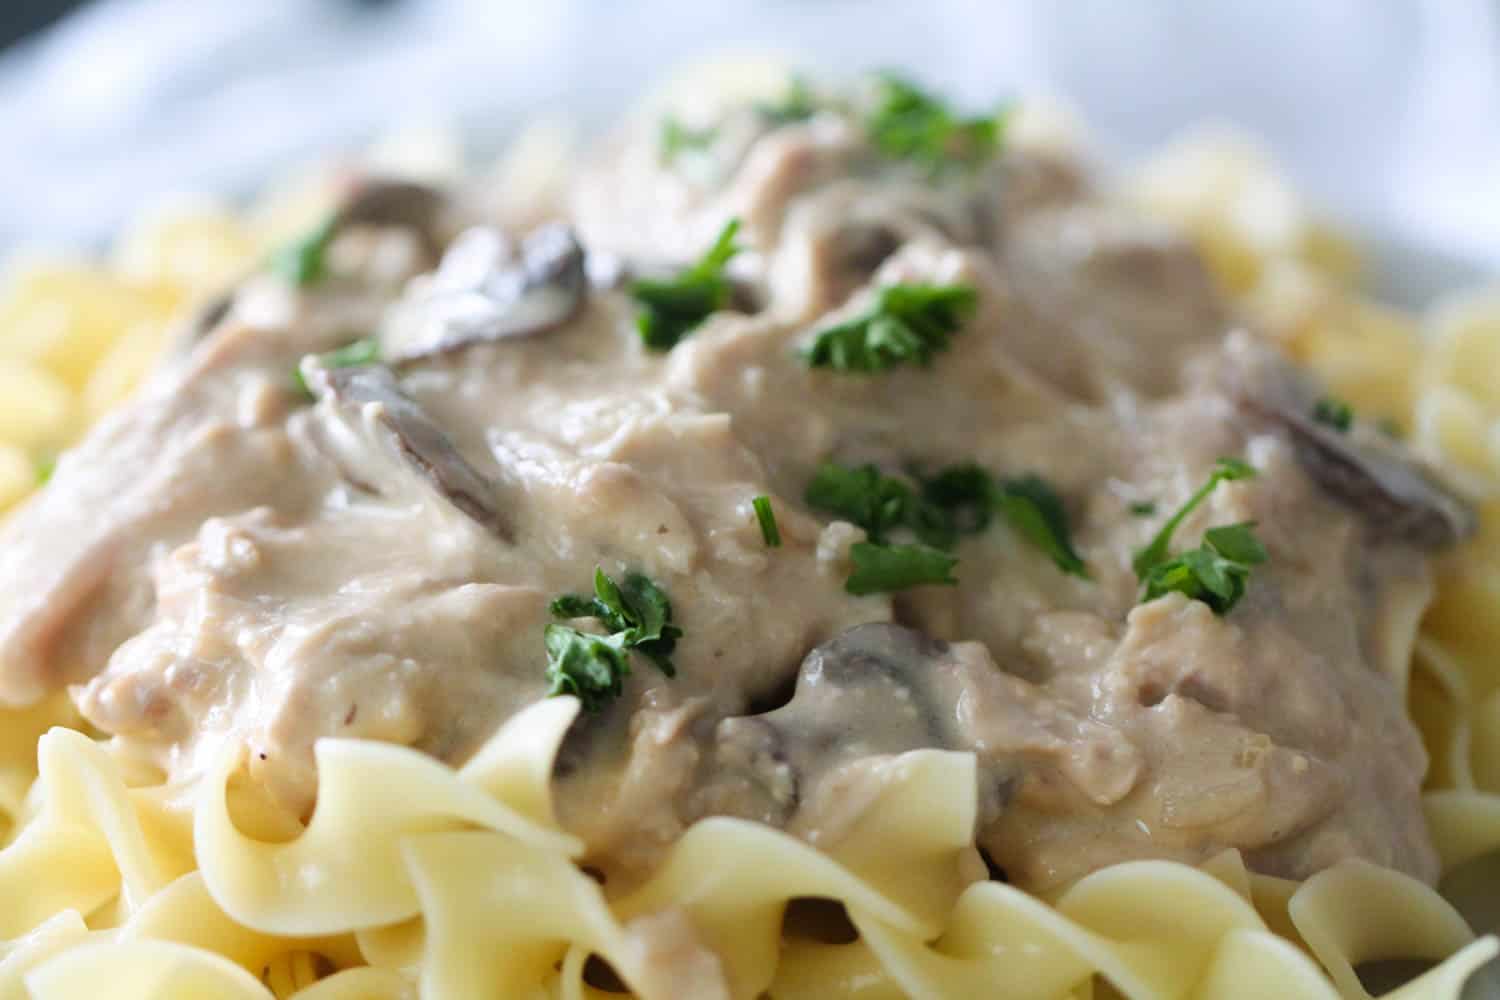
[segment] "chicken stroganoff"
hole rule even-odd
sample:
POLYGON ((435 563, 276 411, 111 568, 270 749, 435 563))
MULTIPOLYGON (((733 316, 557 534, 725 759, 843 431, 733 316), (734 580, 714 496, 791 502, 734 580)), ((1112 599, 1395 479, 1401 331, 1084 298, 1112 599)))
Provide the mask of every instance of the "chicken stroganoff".
POLYGON ((911 750, 972 753, 979 813, 959 875, 1051 894, 1104 867, 1140 858, 1200 863, 1235 848, 1251 871, 1297 880, 1355 858, 1435 883, 1440 865, 1419 799, 1429 760, 1405 707, 1405 677, 1440 559, 1477 527, 1472 508, 1390 431, 1353 410, 1243 319, 1184 235, 1117 200, 1074 161, 1006 143, 1006 114, 966 117, 905 81, 885 75, 838 95, 797 80, 779 100, 730 104, 703 118, 642 114, 603 147, 577 180, 565 219, 508 232, 467 192, 365 176, 325 223, 192 319, 144 387, 61 457, 44 488, 4 523, 0 544, 0 703, 23 707, 63 690, 120 751, 186 784, 243 746, 243 777, 290 819, 306 821, 319 801, 314 746, 328 736, 399 743, 460 766, 518 711, 551 696, 582 703, 551 771, 557 817, 610 893, 642 884, 695 821, 728 816, 765 823, 825 850, 851 835, 911 750))

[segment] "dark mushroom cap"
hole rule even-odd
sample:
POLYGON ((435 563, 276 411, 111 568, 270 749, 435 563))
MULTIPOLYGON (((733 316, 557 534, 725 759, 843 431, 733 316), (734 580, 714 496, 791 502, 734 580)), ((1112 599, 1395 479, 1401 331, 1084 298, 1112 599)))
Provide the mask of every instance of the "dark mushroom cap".
POLYGON ((1317 390, 1268 348, 1252 342, 1242 330, 1231 337, 1226 348, 1234 364, 1229 387, 1243 409, 1271 423, 1289 439, 1303 468, 1329 495, 1364 515, 1374 533, 1425 547, 1440 548, 1455 544, 1474 533, 1478 522, 1472 508, 1398 443, 1360 427, 1344 432, 1313 419, 1317 390))
MULTIPOLYGON (((373 404, 379 407, 378 419, 391 433, 401 456, 459 510, 499 537, 509 541, 512 534, 497 505, 492 484, 461 456, 445 432, 421 406, 402 392, 393 372, 382 364, 343 368, 304 367, 304 378, 315 396, 337 407, 361 408, 373 404)), ((378 491, 380 484, 368 484, 378 491)))
POLYGON ((384 354, 398 364, 458 351, 477 344, 546 333, 568 324, 583 308, 590 288, 584 251, 569 226, 551 225, 539 228, 524 240, 517 254, 501 232, 483 227, 464 232, 448 249, 437 271, 412 299, 396 310, 393 322, 382 333, 384 354))

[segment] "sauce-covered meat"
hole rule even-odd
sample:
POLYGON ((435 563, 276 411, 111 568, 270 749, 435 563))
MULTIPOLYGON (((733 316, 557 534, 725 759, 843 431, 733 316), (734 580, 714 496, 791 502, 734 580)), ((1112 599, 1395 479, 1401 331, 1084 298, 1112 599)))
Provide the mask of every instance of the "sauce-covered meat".
MULTIPOLYGON (((1049 888, 1123 858, 1201 859, 1236 846, 1257 870, 1299 877, 1345 857, 1363 857, 1431 880, 1437 868, 1417 799, 1427 761, 1397 690, 1429 592, 1429 554, 1468 530, 1468 512, 1397 448, 1322 428, 1305 415, 1317 389, 1232 323, 1200 260, 1182 240, 1107 203, 1070 166, 1015 150, 962 174, 923 174, 884 162, 849 116, 819 114, 791 124, 727 124, 706 174, 662 161, 651 129, 626 138, 580 183, 576 225, 513 241, 478 223, 403 290, 355 263, 298 292, 264 278, 239 291, 226 314, 72 455, 0 537, 0 702, 21 705, 70 684, 87 719, 181 777, 193 775, 225 740, 248 745, 250 775, 295 813, 315 802, 314 741, 331 735, 389 740, 462 762, 517 709, 548 693, 550 602, 607 577, 642 574, 671 599, 672 666, 628 648, 623 689, 572 730, 556 768, 558 813, 588 844, 591 863, 628 884, 698 817, 737 814, 828 844, 850 829, 900 753, 929 746, 974 753, 980 765, 978 843, 1016 884, 1049 888), (987 516, 951 540, 956 585, 845 587, 866 531, 806 500, 808 485, 830 461, 899 478, 959 464, 1045 484, 1082 563, 1068 568, 1009 516, 987 516), (972 288, 975 309, 930 360, 857 373, 809 365, 803 350, 822 330, 867 315, 882 288, 897 284, 972 288), (1247 461, 1258 474, 1221 485, 1177 527, 1178 549, 1196 545, 1208 527, 1251 522, 1264 553, 1228 608, 1175 592, 1145 602, 1132 559, 1224 457, 1247 461), (731 264, 737 296, 666 352, 643 345, 628 282, 590 283, 586 252, 648 274, 689 261, 737 214, 749 249, 731 264), (370 336, 385 359, 345 368, 314 356, 370 336), (767 546, 751 500, 768 495, 783 544, 767 546)), ((345 237, 378 240, 417 225, 426 268, 431 200, 417 215, 344 213, 345 237)))

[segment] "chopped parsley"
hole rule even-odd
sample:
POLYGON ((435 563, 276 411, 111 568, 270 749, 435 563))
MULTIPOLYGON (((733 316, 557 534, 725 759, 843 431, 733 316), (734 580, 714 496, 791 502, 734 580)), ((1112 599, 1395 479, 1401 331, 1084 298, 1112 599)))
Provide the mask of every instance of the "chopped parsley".
POLYGON ((1268 558, 1266 551, 1254 534, 1254 522, 1243 522, 1207 529, 1199 547, 1184 552, 1152 567, 1143 580, 1143 601, 1149 601, 1173 592, 1181 593, 1190 599, 1205 602, 1216 614, 1223 615, 1233 608, 1244 595, 1251 569, 1268 558))
POLYGON ((765 495, 759 495, 752 499, 752 504, 762 535, 765 545, 769 548, 781 547, 782 541, 779 529, 769 497, 765 495))
POLYGON ((944 513, 952 530, 959 534, 979 533, 987 528, 991 520, 993 504, 993 480, 987 470, 974 463, 963 463, 947 467, 931 477, 919 476, 923 501, 944 513))
POLYGON ((334 219, 330 218, 297 239, 281 247, 272 254, 269 264, 272 271, 279 275, 293 287, 302 288, 318 283, 326 275, 326 252, 337 234, 337 229, 334 219))
POLYGON ((757 102, 754 106, 755 111, 765 120, 775 126, 791 124, 809 119, 817 112, 818 106, 815 95, 806 79, 799 75, 792 77, 786 90, 780 98, 773 102, 757 102))
POLYGON ((973 288, 963 285, 895 284, 881 288, 873 305, 861 315, 817 332, 800 354, 809 367, 825 367, 844 372, 874 373, 884 371, 904 362, 928 366, 935 355, 948 347, 949 341, 976 307, 977 297, 973 288))
MULTIPOLYGON (((985 531, 997 510, 1022 537, 1044 550, 1062 571, 1088 578, 1086 567, 1072 545, 1064 507, 1054 491, 1039 477, 1027 476, 997 482, 983 467, 970 463, 952 465, 929 477, 916 473, 921 488, 884 474, 874 465, 851 467, 825 462, 809 484, 804 497, 809 506, 831 513, 866 530, 869 545, 890 550, 921 550, 941 553, 952 548, 960 536, 985 531), (904 528, 923 544, 916 546, 889 545, 890 533, 904 528)), ((937 559, 919 559, 909 551, 901 558, 929 566, 929 574, 936 574, 937 559)), ((953 565, 949 563, 937 578, 920 582, 944 582, 953 565)), ((866 553, 865 561, 874 566, 876 557, 866 553)))
MULTIPOLYGON (((356 367, 377 363, 380 359, 380 346, 378 340, 372 337, 357 339, 339 348, 317 355, 320 366, 327 368, 341 368, 356 367)), ((293 380, 302 394, 311 399, 312 394, 299 367, 293 371, 293 380)))
POLYGON ((957 116, 944 102, 898 75, 886 72, 876 78, 875 102, 866 122, 867 132, 875 148, 887 158, 912 162, 935 175, 954 165, 972 169, 991 159, 1001 148, 1006 118, 1004 113, 965 118, 957 116))
POLYGON ((660 137, 660 152, 662 161, 669 164, 674 161, 679 154, 685 151, 702 151, 708 149, 717 138, 718 129, 714 127, 694 128, 683 125, 676 117, 668 115, 662 122, 660 137))
POLYGON ((1061 500, 1047 483, 1034 475, 1002 480, 995 492, 995 503, 1017 533, 1044 551, 1063 572, 1089 579, 1089 574, 1083 560, 1072 546, 1066 512, 1061 500))
POLYGON ((1157 510, 1156 502, 1147 500, 1131 502, 1128 506, 1129 512, 1133 515, 1143 517, 1151 516, 1155 514, 1157 510))
POLYGON ((598 712, 622 693, 624 677, 629 674, 628 658, 616 636, 601 636, 556 624, 548 624, 543 635, 548 659, 546 675, 550 683, 549 696, 569 694, 578 697, 585 712, 598 712))
POLYGON ((918 519, 913 513, 915 494, 912 488, 902 480, 883 475, 873 463, 857 467, 842 466, 836 463, 824 463, 806 488, 804 499, 809 506, 825 511, 864 529, 871 542, 878 543, 884 542, 889 531, 909 525, 918 519))
POLYGON ((1315 403, 1312 415, 1315 421, 1331 427, 1341 433, 1347 432, 1351 427, 1353 419, 1353 409, 1347 402, 1326 395, 1315 403))
POLYGON ((741 249, 733 242, 741 222, 733 218, 721 231, 713 245, 699 261, 670 279, 639 279, 632 283, 629 291, 640 307, 637 317, 637 326, 646 348, 657 351, 668 351, 712 314, 728 305, 732 285, 724 273, 726 264, 741 249))
POLYGON ((44 486, 50 481, 56 469, 57 459, 55 455, 48 455, 36 460, 35 464, 36 486, 44 486))
POLYGON ((1206 604, 1217 614, 1226 614, 1243 596, 1251 568, 1267 560, 1267 553, 1253 532, 1254 522, 1245 522, 1208 529, 1199 547, 1172 557, 1168 555, 1172 535, 1188 514, 1203 502, 1220 482, 1248 479, 1256 475, 1256 470, 1243 460, 1221 457, 1208 479, 1161 528, 1149 544, 1134 553, 1133 568, 1143 587, 1142 600, 1149 601, 1174 591, 1206 604))
POLYGON ((671 656, 683 631, 672 623, 672 607, 666 594, 645 575, 633 572, 617 583, 600 568, 596 568, 593 596, 569 594, 558 597, 549 605, 550 614, 559 619, 595 618, 609 631, 603 636, 555 623, 547 625, 544 638, 548 656, 546 675, 550 683, 549 695, 573 694, 579 698, 585 711, 596 712, 621 693, 624 678, 630 673, 628 653, 633 650, 648 656, 667 677, 676 676, 671 656))
POLYGON ((853 569, 845 584, 847 593, 860 596, 874 593, 900 590, 915 586, 933 584, 952 585, 958 583, 952 574, 957 558, 937 548, 923 544, 892 545, 858 542, 849 548, 853 569))

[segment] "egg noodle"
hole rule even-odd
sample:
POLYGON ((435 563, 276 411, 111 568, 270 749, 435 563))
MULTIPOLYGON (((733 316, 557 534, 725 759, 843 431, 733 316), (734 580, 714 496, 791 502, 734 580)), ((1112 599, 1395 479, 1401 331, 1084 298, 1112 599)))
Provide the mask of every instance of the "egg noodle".
MULTIPOLYGON (((972 756, 931 750, 904 754, 858 832, 826 853, 774 829, 735 819, 707 819, 690 828, 648 883, 616 899, 575 863, 583 844, 554 821, 547 791, 554 755, 579 706, 571 697, 546 700, 517 715, 460 769, 409 749, 368 741, 325 739, 317 745, 319 800, 307 828, 275 829, 236 777, 241 761, 231 752, 200 782, 178 787, 89 733, 64 693, 0 719, 0 1000, 223 998, 227 1000, 606 996, 596 957, 635 995, 663 1000, 660 922, 683 922, 718 955, 735 1000, 825 998, 1349 997, 1368 997, 1353 967, 1380 958, 1443 960, 1391 997, 1456 997, 1469 973, 1500 950, 1494 939, 1476 939, 1457 911, 1423 883, 1367 864, 1348 861, 1298 884, 1249 872, 1234 851, 1194 868, 1170 862, 1136 861, 1101 869, 1048 900, 991 880, 961 887, 958 858, 971 844, 977 806, 972 756), (854 941, 801 931, 783 919, 792 899, 837 900, 858 932, 854 941)), ((1500 843, 1500 423, 1500 292, 1458 297, 1417 318, 1368 301, 1356 291, 1357 256, 1343 240, 1316 225, 1251 144, 1209 133, 1167 150, 1124 185, 1122 195, 1188 230, 1251 322, 1320 374, 1363 414, 1394 421, 1422 452, 1463 471, 1484 515, 1480 536, 1446 561, 1409 677, 1399 678, 1432 757, 1425 810, 1448 873, 1500 843)), ((127 393, 153 362, 176 312, 252 268, 270 244, 325 211, 332 185, 321 173, 241 215, 207 205, 176 206, 126 236, 109 265, 17 263, 0 298, 0 507, 18 502, 44 476, 51 456, 127 393)), ((427 174, 451 169, 450 157, 427 155, 427 174)))

